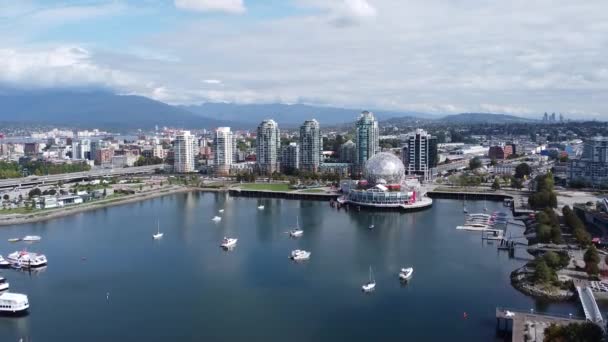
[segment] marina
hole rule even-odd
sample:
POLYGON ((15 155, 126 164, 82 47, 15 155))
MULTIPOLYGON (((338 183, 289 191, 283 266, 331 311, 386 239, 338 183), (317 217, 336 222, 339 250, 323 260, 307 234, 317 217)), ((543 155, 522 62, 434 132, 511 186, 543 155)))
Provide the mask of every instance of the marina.
MULTIPOLYGON (((53 262, 47 269, 18 270, 4 269, 1 274, 10 284, 11 291, 26 294, 33 309, 24 317, 0 317, 0 335, 12 341, 20 338, 49 341, 77 340, 86 335, 93 340, 125 340, 167 341, 184 336, 186 340, 238 340, 249 339, 309 341, 314 340, 402 340, 404 328, 413 340, 495 340, 496 328, 493 319, 496 306, 503 305, 567 315, 585 316, 579 302, 548 304, 529 298, 511 287, 508 275, 523 263, 496 252, 496 245, 488 245, 475 234, 468 234, 454 229, 463 219, 461 201, 437 199, 428 210, 418 212, 337 210, 326 202, 262 198, 235 197, 219 193, 184 193, 75 215, 45 222, 6 227, 0 230, 0 254, 12 253, 16 246, 6 240, 13 236, 36 235, 44 237, 35 247, 53 262), (224 237, 238 237, 238 247, 226 254, 218 246, 224 237), (310 260, 296 263, 286 258, 296 249, 311 252, 310 260), (293 240, 284 231, 298 221, 306 233, 293 240), (362 287, 370 278, 371 265, 376 290, 370 296, 362 295, 362 287), (399 281, 398 273, 413 265, 416 269, 408 283, 399 281), (156 242, 149 238, 161 219, 165 236, 156 242), (306 330, 288 314, 299 307, 298 316, 308 324, 306 330), (220 226, 208 220, 225 207, 220 226), (265 316, 263 321, 244 320, 244 316, 265 316), (155 296, 169 289, 176 289, 171 296, 155 296), (310 298, 315 298, 318 305, 309 309, 310 298), (318 310, 333 313, 321 318, 318 310), (372 221, 376 229, 368 228, 372 221)), ((483 212, 484 202, 466 199, 470 213, 483 212)), ((505 210, 501 203, 487 201, 489 212, 505 210)), ((525 249, 516 249, 515 256, 527 256, 525 249)))

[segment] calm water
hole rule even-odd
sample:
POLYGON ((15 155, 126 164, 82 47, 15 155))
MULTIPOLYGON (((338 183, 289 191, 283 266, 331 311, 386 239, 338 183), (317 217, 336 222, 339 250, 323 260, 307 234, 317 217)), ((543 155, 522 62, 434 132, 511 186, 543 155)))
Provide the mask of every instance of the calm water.
MULTIPOLYGON (((244 340, 293 341, 446 340, 488 341, 495 338, 495 306, 502 306, 583 315, 577 303, 542 305, 512 289, 509 283, 509 273, 524 262, 497 252, 495 245, 482 244, 479 234, 454 230, 463 221, 462 205, 459 201, 437 200, 431 209, 417 213, 337 211, 324 202, 271 199, 233 198, 223 194, 192 194, 168 196, 147 201, 94 211, 41 223, 0 228, 0 253, 5 255, 25 245, 6 242, 8 238, 31 234, 42 235, 43 241, 27 247, 32 251, 45 253, 51 262, 45 271, 34 273, 3 270, 1 274, 10 282, 12 291, 28 294, 31 306, 30 315, 20 318, 0 317, 0 341, 16 341, 21 337, 35 341, 179 341, 244 340), (313 254, 308 262, 296 264, 286 257, 295 248, 310 250, 313 254), (359 288, 367 279, 370 264, 378 284, 375 293, 364 295, 359 288), (401 286, 396 276, 399 269, 410 264, 416 269, 408 286, 401 286), (238 247, 232 252, 222 251, 218 246, 223 236, 239 237, 238 247), (301 239, 291 239, 285 232, 296 222, 296 215, 305 233, 301 239), (165 236, 161 241, 152 241, 158 219, 165 236), (210 220, 221 208, 225 208, 222 221, 216 224, 210 220), (262 212, 256 208, 261 203, 267 207, 262 212), (366 229, 373 222, 377 229, 366 229)), ((483 202, 469 202, 468 209, 472 212, 482 211, 483 202)), ((487 203, 490 210, 505 210, 501 203, 487 203)))

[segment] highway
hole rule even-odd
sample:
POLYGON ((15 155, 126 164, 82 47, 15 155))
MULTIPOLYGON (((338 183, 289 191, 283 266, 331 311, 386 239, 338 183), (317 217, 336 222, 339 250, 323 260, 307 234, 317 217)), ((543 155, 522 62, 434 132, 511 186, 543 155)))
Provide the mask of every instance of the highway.
POLYGON ((0 180, 0 189, 28 186, 32 186, 42 184, 56 183, 60 181, 65 182, 76 180, 91 178, 119 176, 141 174, 151 173, 160 168, 164 168, 162 164, 160 165, 153 165, 137 167, 93 169, 89 171, 51 175, 41 176, 32 176, 21 178, 17 178, 0 180))

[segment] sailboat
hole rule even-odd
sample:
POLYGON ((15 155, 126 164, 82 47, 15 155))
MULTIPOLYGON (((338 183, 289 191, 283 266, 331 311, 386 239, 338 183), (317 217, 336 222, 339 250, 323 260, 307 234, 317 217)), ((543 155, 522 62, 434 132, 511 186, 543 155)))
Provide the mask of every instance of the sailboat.
POLYGON ((299 226, 299 217, 297 217, 297 220, 296 227, 289 232, 290 236, 293 237, 298 237, 302 236, 304 232, 303 231, 299 226))
POLYGON ((484 212, 487 212, 488 210, 486 201, 486 197, 484 195, 484 212))
POLYGON ((463 211, 465 214, 469 212, 468 211, 466 205, 466 194, 464 194, 463 197, 463 211))
POLYGON ((368 229, 370 229, 370 230, 375 228, 373 217, 372 218, 372 222, 369 226, 368 229))
POLYGON ((159 221, 157 221, 157 233, 153 235, 153 239, 157 240, 158 239, 162 238, 164 234, 165 233, 161 233, 160 230, 159 221))
POLYGON ((362 291, 367 293, 370 292, 374 291, 376 284, 373 275, 372 267, 370 265, 369 274, 369 280, 366 284, 362 285, 362 291))

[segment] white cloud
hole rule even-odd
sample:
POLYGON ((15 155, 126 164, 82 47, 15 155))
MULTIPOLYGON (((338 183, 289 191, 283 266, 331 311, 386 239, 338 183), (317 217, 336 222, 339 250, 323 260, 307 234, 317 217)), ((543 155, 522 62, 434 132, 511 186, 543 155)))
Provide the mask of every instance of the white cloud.
POLYGON ((377 17, 377 11, 375 7, 371 5, 369 0, 333 0, 329 1, 325 0, 299 0, 299 4, 305 7, 320 9, 324 14, 329 22, 338 26, 348 26, 361 23, 377 17))
POLYGON ((243 0, 175 0, 174 3, 176 7, 183 10, 187 10, 205 12, 221 12, 237 14, 244 13, 246 10, 243 0))
POLYGON ((223 83, 219 80, 213 79, 206 79, 202 81, 203 83, 210 84, 219 84, 223 83))

